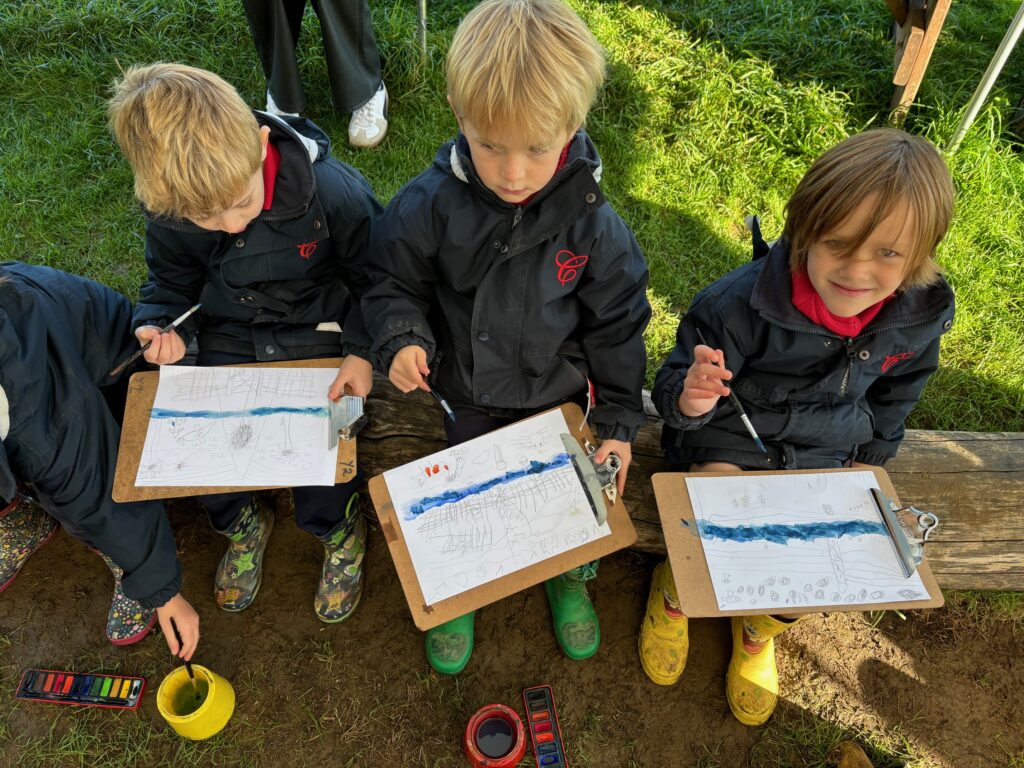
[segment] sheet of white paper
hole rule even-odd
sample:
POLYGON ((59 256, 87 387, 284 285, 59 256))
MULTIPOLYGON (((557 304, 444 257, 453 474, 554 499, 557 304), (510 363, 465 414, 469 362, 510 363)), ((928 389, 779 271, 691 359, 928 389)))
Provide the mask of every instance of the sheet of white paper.
POLYGON ((796 607, 926 600, 929 596, 917 572, 905 579, 893 545, 869 489, 878 485, 872 472, 799 474, 781 473, 769 476, 685 478, 720 609, 770 611, 796 607))
POLYGON ((334 485, 338 449, 328 449, 328 414, 326 393, 337 371, 333 369, 303 368, 252 368, 161 366, 159 382, 136 482, 136 486, 287 486, 334 485))
POLYGON ((599 526, 559 436, 569 431, 562 412, 553 410, 383 473, 422 591, 429 605, 610 534, 607 524, 599 526))

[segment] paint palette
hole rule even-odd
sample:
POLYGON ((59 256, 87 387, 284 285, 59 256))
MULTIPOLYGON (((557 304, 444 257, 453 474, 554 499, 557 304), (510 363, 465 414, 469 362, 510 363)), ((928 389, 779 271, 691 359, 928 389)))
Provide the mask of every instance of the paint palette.
POLYGON ((105 674, 76 673, 52 670, 29 669, 24 672, 14 697, 25 700, 133 710, 139 707, 146 682, 146 678, 105 674))
POLYGON ((550 686, 541 685, 524 689, 523 698, 527 716, 527 729, 530 735, 538 768, 567 768, 568 764, 566 758, 563 740, 550 686))

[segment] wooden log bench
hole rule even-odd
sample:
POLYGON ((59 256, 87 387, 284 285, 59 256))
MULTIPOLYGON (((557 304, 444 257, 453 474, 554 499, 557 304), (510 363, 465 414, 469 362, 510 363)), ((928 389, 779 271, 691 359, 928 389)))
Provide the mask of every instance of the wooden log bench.
MULTIPOLYGON (((927 547, 927 556, 939 585, 947 589, 1024 590, 1024 458, 1024 433, 980 433, 909 430, 898 456, 886 467, 902 502, 936 513, 942 522, 927 547)), ((371 421, 359 438, 359 464, 369 477, 445 447, 442 412, 434 400, 424 392, 402 395, 385 379, 377 376, 373 393, 366 407, 371 421)), ((660 447, 661 422, 650 408, 647 426, 642 429, 635 444, 625 499, 638 533, 637 550, 664 555, 665 548, 650 481, 651 474, 667 470, 660 447)))

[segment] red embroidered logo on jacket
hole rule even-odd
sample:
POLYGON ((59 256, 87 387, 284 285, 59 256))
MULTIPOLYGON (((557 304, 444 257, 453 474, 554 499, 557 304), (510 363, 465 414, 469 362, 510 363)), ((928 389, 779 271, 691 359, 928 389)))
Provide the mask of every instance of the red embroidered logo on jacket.
POLYGON ((576 255, 568 250, 560 250, 555 257, 555 263, 557 267, 557 278, 563 286, 573 281, 577 276, 580 269, 588 263, 589 255, 576 255))
POLYGON ((882 374, 887 372, 898 363, 914 356, 914 352, 904 352, 886 356, 881 368, 882 374))
POLYGON ((299 252, 299 255, 304 259, 310 259, 317 249, 317 242, 315 241, 310 243, 300 244, 296 246, 299 252))

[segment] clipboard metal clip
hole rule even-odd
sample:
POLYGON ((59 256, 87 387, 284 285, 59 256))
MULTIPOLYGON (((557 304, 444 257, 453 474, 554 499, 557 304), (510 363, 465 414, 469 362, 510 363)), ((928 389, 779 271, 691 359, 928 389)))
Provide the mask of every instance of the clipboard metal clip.
POLYGON ((591 507, 599 525, 603 525, 607 518, 607 503, 614 504, 617 500, 616 478, 621 466, 621 459, 614 453, 610 453, 603 463, 597 463, 593 457, 596 452, 596 446, 587 441, 582 447, 572 435, 562 433, 561 438, 575 470, 582 483, 591 507))
POLYGON ((874 500, 881 514, 906 578, 912 576, 923 559, 924 546, 932 532, 939 525, 939 519, 934 513, 921 511, 914 507, 897 507, 895 502, 878 489, 872 488, 871 492, 874 500))
POLYGON ((328 401, 329 423, 328 446, 330 450, 337 447, 339 438, 344 441, 353 440, 358 432, 367 425, 367 417, 364 412, 364 400, 360 397, 348 395, 344 395, 337 401, 328 401))

